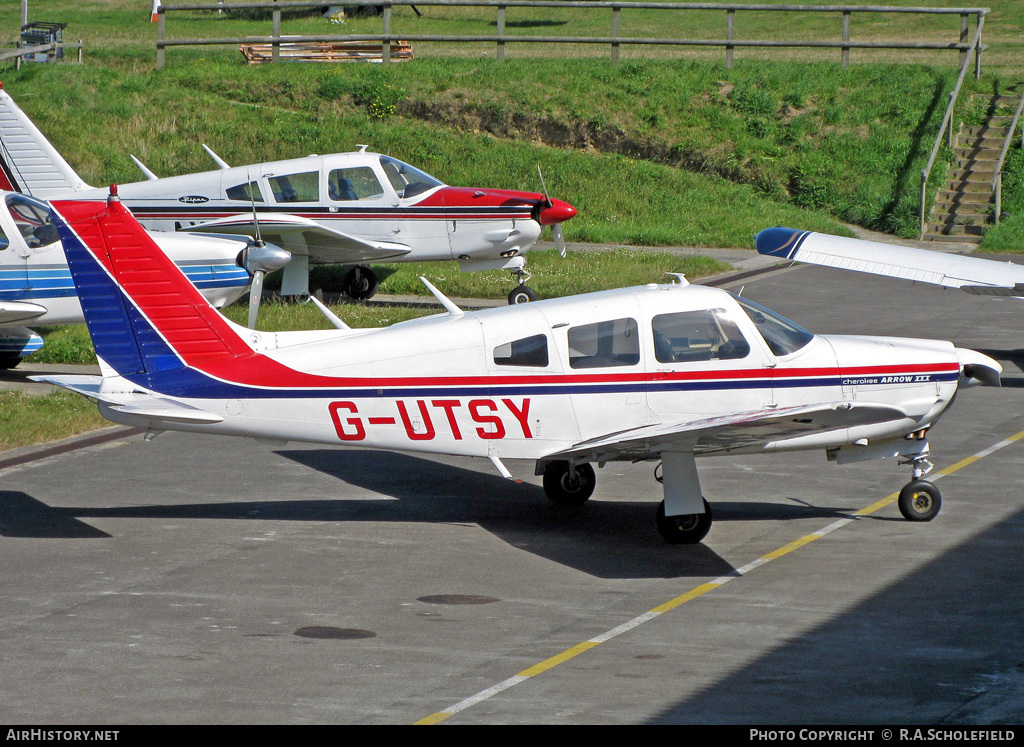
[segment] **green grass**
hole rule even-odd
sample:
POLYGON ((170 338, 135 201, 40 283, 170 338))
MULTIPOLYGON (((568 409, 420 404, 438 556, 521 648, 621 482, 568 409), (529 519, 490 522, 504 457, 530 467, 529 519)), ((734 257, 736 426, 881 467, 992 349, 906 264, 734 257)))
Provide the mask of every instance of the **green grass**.
POLYGON ((95 404, 78 395, 67 392, 59 392, 47 395, 33 395, 20 392, 0 391, 0 451, 59 439, 105 426, 110 424, 99 413, 95 404))

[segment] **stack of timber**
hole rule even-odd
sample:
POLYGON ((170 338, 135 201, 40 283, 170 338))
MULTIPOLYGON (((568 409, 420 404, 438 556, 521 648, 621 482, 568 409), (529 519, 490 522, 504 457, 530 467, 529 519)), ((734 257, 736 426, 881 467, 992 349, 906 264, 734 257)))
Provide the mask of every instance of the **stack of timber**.
MULTIPOLYGON (((383 46, 382 42, 362 41, 352 42, 329 42, 281 43, 279 57, 281 61, 304 62, 337 62, 358 61, 381 62, 383 58, 383 46)), ((250 64, 270 63, 273 59, 273 48, 271 44, 246 44, 239 48, 250 64)), ((390 61, 405 61, 413 58, 413 51, 409 42, 397 40, 391 43, 390 61)))

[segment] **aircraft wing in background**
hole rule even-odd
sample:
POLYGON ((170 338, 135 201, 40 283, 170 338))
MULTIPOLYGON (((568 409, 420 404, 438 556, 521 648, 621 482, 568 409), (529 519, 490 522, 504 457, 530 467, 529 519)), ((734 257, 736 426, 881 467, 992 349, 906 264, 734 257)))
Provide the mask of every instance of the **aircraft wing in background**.
POLYGON ((775 226, 757 233, 755 242, 758 253, 799 262, 862 272, 961 289, 970 294, 1024 297, 1024 266, 1011 263, 884 243, 842 237, 775 226))
MULTIPOLYGON (((265 214, 259 214, 259 232, 262 239, 287 249, 294 254, 308 254, 311 262, 319 264, 351 264, 382 261, 408 254, 411 247, 401 243, 369 240, 334 230, 307 218, 288 214, 265 214)), ((256 230, 252 216, 243 214, 209 221, 180 229, 191 233, 255 235, 256 230)))

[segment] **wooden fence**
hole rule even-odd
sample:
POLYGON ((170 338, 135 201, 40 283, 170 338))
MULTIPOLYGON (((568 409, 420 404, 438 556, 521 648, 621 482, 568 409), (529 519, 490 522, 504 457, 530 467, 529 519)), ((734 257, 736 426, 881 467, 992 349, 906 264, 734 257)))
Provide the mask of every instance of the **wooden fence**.
MULTIPOLYGON (((47 44, 35 46, 23 47, 4 52, 0 52, 0 62, 14 59, 17 68, 19 68, 24 58, 39 53, 52 52, 56 53, 58 48, 67 49, 78 49, 78 62, 82 63, 83 45, 82 41, 77 42, 52 42, 47 44)), ((47 61, 55 61, 56 55, 47 61)))
POLYGON ((982 45, 968 42, 970 17, 975 16, 978 37, 987 8, 942 8, 874 6, 756 5, 697 3, 621 2, 597 0, 346 0, 342 3, 300 1, 208 3, 161 5, 158 9, 156 52, 158 69, 165 65, 165 48, 178 46, 272 44, 272 60, 279 60, 281 43, 338 42, 379 42, 382 46, 382 62, 390 62, 390 46, 397 41, 452 43, 483 42, 496 44, 498 60, 504 59, 506 45, 512 43, 555 44, 592 44, 609 46, 611 60, 617 60, 621 46, 719 47, 724 49, 726 66, 731 67, 735 48, 802 47, 840 49, 842 66, 848 66, 850 49, 959 50, 961 67, 972 50, 975 55, 975 67, 979 74, 982 45), (538 8, 609 9, 613 12, 609 36, 549 36, 511 35, 506 33, 505 10, 513 7, 538 8), (852 41, 850 25, 853 14, 911 14, 960 16, 959 38, 950 42, 900 41, 852 41), (841 38, 829 40, 752 40, 735 38, 735 15, 742 12, 827 13, 841 15, 841 38), (452 35, 397 34, 392 31, 392 8, 401 6, 424 7, 429 6, 494 8, 496 15, 496 34, 452 35), (272 10, 272 35, 259 37, 168 39, 165 24, 166 15, 171 12, 198 11, 255 10, 272 10), (348 6, 376 6, 382 9, 382 33, 369 35, 323 35, 281 36, 281 11, 328 6, 333 4, 348 6), (675 11, 718 11, 724 14, 724 39, 701 39, 624 37, 620 34, 622 10, 675 11))

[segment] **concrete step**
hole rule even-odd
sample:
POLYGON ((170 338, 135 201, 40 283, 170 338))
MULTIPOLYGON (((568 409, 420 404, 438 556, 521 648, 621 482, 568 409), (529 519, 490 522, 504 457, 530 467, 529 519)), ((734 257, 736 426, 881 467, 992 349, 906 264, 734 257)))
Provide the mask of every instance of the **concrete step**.
POLYGON ((987 212, 949 210, 935 213, 929 222, 934 224, 945 225, 956 223, 958 222, 966 224, 981 225, 987 225, 988 216, 987 212))
POLYGON ((956 180, 950 179, 945 188, 940 191, 945 193, 966 194, 971 194, 992 193, 992 185, 990 180, 978 179, 964 179, 956 180))
POLYGON ((978 126, 965 127, 959 137, 959 144, 963 145, 970 141, 974 141, 978 138, 986 138, 1004 141, 1008 133, 1008 126, 993 126, 990 120, 989 124, 978 126))
POLYGON ((963 181, 972 182, 986 182, 990 184, 994 178, 996 173, 994 168, 984 168, 970 169, 956 168, 951 170, 948 174, 948 179, 950 183, 963 181))
POLYGON ((985 205, 991 202, 993 192, 983 193, 963 192, 942 190, 937 194, 935 202, 936 207, 947 205, 985 205))
POLYGON ((981 236, 963 235, 954 235, 954 236, 938 233, 930 233, 926 232, 923 237, 926 241, 957 243, 972 243, 976 244, 981 242, 981 236))

